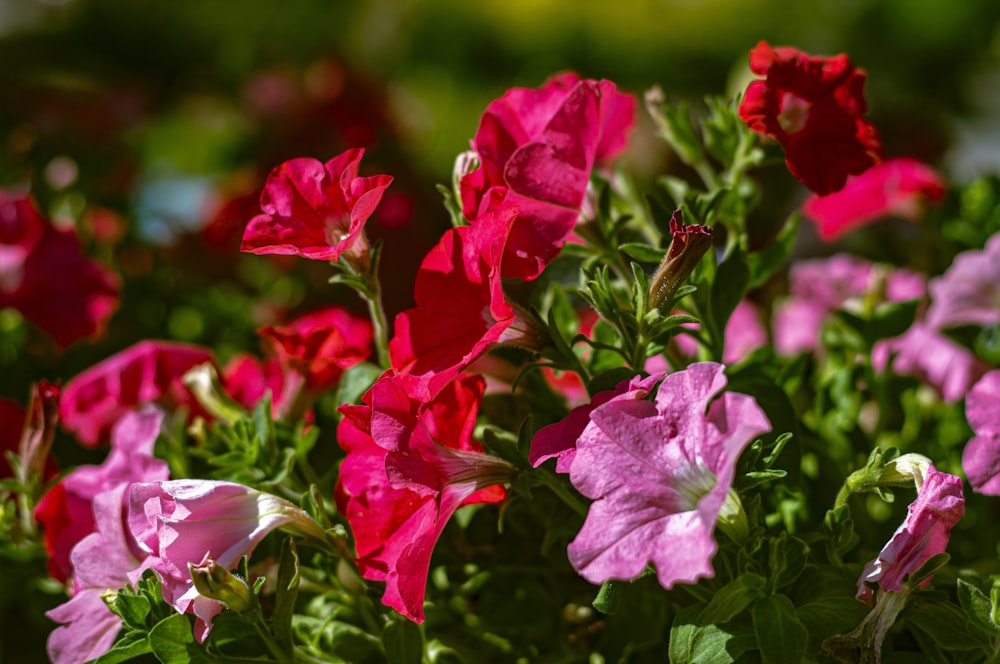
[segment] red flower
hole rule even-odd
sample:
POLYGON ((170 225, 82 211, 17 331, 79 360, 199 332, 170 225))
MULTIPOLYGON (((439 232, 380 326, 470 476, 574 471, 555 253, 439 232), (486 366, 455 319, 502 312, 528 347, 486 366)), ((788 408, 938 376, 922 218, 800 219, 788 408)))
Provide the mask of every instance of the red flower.
POLYGON ((85 337, 99 334, 118 305, 119 281, 115 274, 99 264, 84 257, 81 245, 73 230, 58 230, 43 216, 28 197, 14 195, 0 190, 0 309, 13 306, 26 318, 53 335, 59 347, 65 347, 85 337))
POLYGON ((252 218, 245 229, 241 251, 259 254, 277 254, 296 255, 316 260, 337 261, 343 253, 365 264, 368 259, 368 247, 363 228, 392 180, 387 174, 359 178, 357 173, 364 149, 356 148, 342 153, 324 164, 312 158, 298 158, 283 163, 270 173, 260 200, 262 214, 252 218))
POLYGON ((284 381, 280 361, 273 357, 263 361, 250 355, 239 354, 232 357, 223 369, 222 378, 224 390, 237 403, 249 409, 253 409, 269 390, 272 396, 272 416, 277 417, 280 412, 278 405, 281 398, 284 381))
POLYGON ((79 374, 67 382, 62 394, 59 413, 63 427, 76 435, 82 444, 92 447, 107 441, 111 428, 122 415, 145 403, 161 400, 171 407, 183 405, 195 407, 197 403, 182 382, 182 376, 188 369, 212 360, 211 352, 202 347, 174 342, 147 340, 138 343, 110 357, 79 374))
POLYGON ((812 57, 791 48, 772 48, 763 40, 750 52, 750 69, 766 79, 750 82, 739 108, 740 117, 752 130, 773 137, 785 148, 787 167, 799 181, 819 195, 826 195, 843 188, 848 175, 858 175, 881 160, 882 145, 875 127, 862 118, 867 110, 863 92, 866 75, 862 70, 854 68, 845 54, 832 57, 812 57))
POLYGON ((946 192, 945 182, 934 170, 914 159, 905 157, 891 159, 873 166, 859 175, 850 178, 842 189, 826 196, 812 196, 805 203, 803 209, 804 215, 815 223, 820 237, 826 241, 831 241, 856 228, 889 216, 896 216, 915 221, 922 214, 924 201, 935 203, 942 200, 946 192))
POLYGON ((620 93, 610 81, 581 80, 576 74, 568 72, 553 77, 539 89, 513 88, 487 107, 472 145, 479 157, 480 167, 462 177, 460 182, 463 212, 474 225, 484 212, 484 200, 491 191, 500 193, 505 205, 520 207, 520 215, 511 233, 504 258, 503 277, 533 280, 557 253, 576 224, 590 175, 596 161, 611 159, 625 148, 628 133, 635 121, 635 100, 633 96, 620 93))
POLYGON ((484 384, 480 377, 466 376, 448 384, 434 399, 426 402, 413 396, 409 377, 385 373, 365 395, 362 406, 341 406, 344 417, 338 429, 338 441, 347 454, 341 466, 336 493, 337 506, 346 517, 354 535, 359 571, 364 578, 387 583, 382 602, 417 622, 423 622, 423 603, 431 553, 450 516, 462 505, 502 502, 506 494, 498 484, 512 479, 515 469, 502 460, 483 454, 480 445, 471 439, 484 384))
POLYGON ((489 349, 504 342, 530 347, 537 347, 539 338, 527 316, 515 310, 503 294, 499 265, 507 235, 517 214, 516 209, 505 208, 480 218, 475 225, 450 229, 424 259, 415 279, 416 307, 400 313, 395 320, 395 334, 389 345, 392 366, 399 371, 427 378, 431 395, 450 381, 467 365, 489 349))

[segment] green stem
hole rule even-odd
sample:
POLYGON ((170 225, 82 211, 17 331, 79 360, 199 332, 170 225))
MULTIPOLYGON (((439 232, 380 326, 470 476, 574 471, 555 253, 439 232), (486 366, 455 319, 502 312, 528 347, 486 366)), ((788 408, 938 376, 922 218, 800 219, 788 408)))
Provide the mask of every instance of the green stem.
POLYGON ((285 651, 262 622, 260 616, 256 616, 253 621, 254 628, 269 650, 281 664, 294 664, 294 659, 289 653, 285 651))
POLYGON ((379 365, 382 369, 389 369, 390 363, 388 349, 388 324, 381 296, 381 291, 377 275, 371 274, 371 293, 364 294, 373 326, 374 339, 379 365))

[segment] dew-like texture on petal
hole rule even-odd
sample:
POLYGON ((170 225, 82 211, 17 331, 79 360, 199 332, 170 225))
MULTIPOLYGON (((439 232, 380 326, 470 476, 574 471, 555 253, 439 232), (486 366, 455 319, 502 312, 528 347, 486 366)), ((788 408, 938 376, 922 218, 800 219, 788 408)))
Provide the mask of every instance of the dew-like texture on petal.
POLYGON ((732 484, 736 460, 745 446, 771 426, 756 402, 746 395, 722 392, 727 382, 721 364, 697 363, 665 377, 654 401, 627 399, 612 400, 591 412, 591 421, 579 439, 570 471, 571 481, 582 494, 594 500, 582 529, 568 548, 569 560, 583 577, 596 584, 610 579, 633 580, 650 562, 655 566, 660 584, 668 589, 677 583, 689 583, 714 574, 710 562, 717 548, 713 534, 716 520, 732 484))
POLYGON ((816 194, 826 195, 841 189, 850 175, 860 174, 881 160, 882 144, 875 127, 863 118, 867 109, 863 91, 866 76, 863 71, 852 66, 847 56, 813 57, 792 48, 774 48, 761 41, 750 53, 750 69, 764 79, 751 82, 744 94, 739 109, 740 118, 753 130, 774 138, 784 147, 789 172, 816 194))
MULTIPOLYGON (((938 471, 931 465, 914 501, 910 504, 906 518, 874 561, 868 563, 858 581, 858 598, 871 603, 873 592, 868 583, 877 583, 883 590, 900 592, 906 576, 915 572, 933 556, 945 551, 952 528, 964 514, 964 496, 961 478, 938 471)), ((924 585, 931 580, 926 578, 924 585)))
POLYGON ((368 253, 363 231, 364 226, 393 180, 389 175, 358 177, 359 164, 365 150, 356 148, 344 152, 325 163, 309 158, 292 159, 280 165, 269 174, 260 202, 262 213, 250 220, 244 232, 241 250, 250 253, 296 255, 315 260, 336 261, 344 253, 368 253))
POLYGON ((975 435, 967 444, 963 454, 962 463, 963 469, 973 489, 977 492, 989 495, 1000 495, 1000 371, 994 370, 984 375, 972 388, 966 397, 966 415, 975 435))
POLYGON ((846 185, 842 189, 826 196, 814 196, 807 200, 803 207, 803 214, 814 223, 821 239, 830 242, 855 229, 887 217, 894 216, 916 221, 922 212, 925 202, 936 203, 942 200, 946 192, 946 183, 933 169, 914 159, 903 157, 888 160, 875 165, 860 174, 848 178, 846 185))

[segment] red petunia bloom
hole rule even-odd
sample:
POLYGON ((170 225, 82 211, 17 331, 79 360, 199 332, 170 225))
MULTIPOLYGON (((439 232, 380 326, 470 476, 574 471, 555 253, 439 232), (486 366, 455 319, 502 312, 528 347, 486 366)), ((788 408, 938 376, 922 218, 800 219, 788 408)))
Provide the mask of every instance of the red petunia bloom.
POLYGON ((62 392, 59 415, 63 428, 75 434, 83 445, 93 447, 106 442, 112 427, 121 416, 143 404, 155 401, 161 402, 170 407, 186 406, 197 407, 194 397, 182 383, 182 376, 189 369, 212 360, 211 352, 203 347, 175 342, 146 340, 127 348, 82 372, 67 382, 62 392))
POLYGON ((538 346, 541 338, 529 317, 512 306, 503 293, 500 272, 500 261, 508 234, 517 214, 516 209, 505 208, 481 217, 475 225, 449 229, 424 259, 415 280, 416 307, 400 313, 395 319, 395 333, 389 344, 391 363, 396 370, 416 376, 425 376, 431 395, 452 380, 464 367, 491 348, 504 343, 520 345, 531 348, 538 346))
POLYGON ((232 399, 245 408, 253 409, 262 398, 270 391, 272 398, 272 414, 276 419, 281 412, 278 406, 281 399, 284 382, 280 361, 276 358, 261 360, 248 354, 238 354, 233 356, 223 369, 221 376, 224 390, 232 399))
POLYGON ((750 83, 739 106, 740 117, 752 130, 776 139, 785 150, 787 166, 792 174, 809 189, 822 196, 841 189, 849 176, 862 173, 882 159, 882 144, 874 125, 863 119, 867 107, 863 94, 866 73, 852 66, 847 56, 813 57, 792 48, 773 48, 762 40, 750 53, 750 68, 756 74, 766 78, 750 83))
POLYGON ((581 80, 575 73, 567 72, 553 77, 538 89, 513 88, 486 108, 472 145, 479 158, 480 167, 461 178, 460 187, 464 215, 475 225, 484 212, 484 201, 499 191, 506 205, 520 207, 520 215, 511 233, 504 258, 503 277, 533 280, 557 253, 577 222, 594 162, 609 160, 625 149, 629 132, 635 121, 635 97, 619 92, 611 81, 581 80))
POLYGON ((347 454, 341 466, 336 492, 337 507, 346 516, 354 536, 358 568, 365 579, 386 582, 382 601, 416 622, 424 621, 423 602, 432 551, 451 515, 462 505, 502 502, 506 493, 498 484, 511 480, 516 470, 503 460, 484 454, 480 445, 471 438, 484 387, 482 378, 468 375, 448 384, 431 400, 425 401, 412 395, 413 380, 388 372, 381 377, 363 398, 364 405, 339 408, 344 417, 338 429, 338 441, 347 454))
POLYGON ((261 214, 250 220, 244 232, 241 251, 259 254, 275 254, 296 255, 315 260, 336 261, 343 255, 351 256, 362 265, 368 265, 368 246, 363 227, 394 178, 386 174, 359 178, 358 169, 364 150, 359 148, 346 151, 325 163, 309 158, 298 158, 283 163, 270 173, 260 200, 261 214))
POLYGON ((859 175, 850 177, 842 189, 826 196, 811 196, 803 206, 803 214, 814 223, 821 239, 831 241, 856 228, 890 216, 894 216, 916 221, 922 213, 925 202, 938 203, 945 197, 946 183, 933 169, 914 159, 904 157, 891 159, 873 166, 859 175))
POLYGON ((104 266, 85 258, 80 242, 73 230, 59 230, 43 217, 31 199, 0 190, 0 308, 11 307, 17 309, 23 316, 51 334, 59 347, 66 347, 83 338, 100 334, 118 306, 120 285, 118 277, 104 266))

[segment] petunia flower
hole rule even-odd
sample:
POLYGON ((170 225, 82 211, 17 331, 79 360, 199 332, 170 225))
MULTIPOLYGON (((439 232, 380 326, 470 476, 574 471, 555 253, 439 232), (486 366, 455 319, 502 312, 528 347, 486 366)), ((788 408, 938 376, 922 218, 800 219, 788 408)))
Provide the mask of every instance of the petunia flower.
POLYGON ((448 384, 431 400, 423 400, 412 392, 413 379, 388 372, 366 393, 361 406, 343 406, 339 409, 344 416, 338 429, 338 441, 347 454, 341 466, 336 492, 337 508, 345 515, 353 533, 359 571, 365 579, 386 582, 382 602, 418 623, 424 619, 423 603, 431 554, 450 516, 462 505, 500 502, 506 495, 500 484, 512 480, 516 470, 506 462, 483 453, 480 445, 471 438, 485 382, 479 377, 463 376, 448 384))
POLYGON ((225 392, 236 402, 245 408, 253 409, 262 398, 270 391, 272 398, 272 414, 276 419, 281 413, 279 405, 281 401, 284 379, 281 364, 277 357, 270 357, 263 360, 248 354, 235 354, 222 369, 221 378, 225 392))
POLYGON ((867 108, 863 93, 866 74, 852 65, 846 55, 830 57, 813 57, 792 48, 773 48, 763 40, 750 53, 750 67, 753 73, 765 78, 750 83, 739 106, 740 118, 754 131, 775 138, 785 150, 786 164, 793 175, 816 194, 824 196, 844 188, 848 176, 862 173, 881 160, 882 146, 876 128, 863 118, 867 108))
POLYGON ((699 362, 664 378, 654 400, 614 399, 595 409, 577 443, 570 470, 570 480, 583 495, 593 500, 582 528, 568 547, 569 561, 584 578, 593 583, 637 578, 650 562, 655 566, 659 584, 668 589, 677 583, 691 583, 714 574, 711 561, 718 548, 713 534, 720 517, 736 519, 738 500, 731 491, 737 459, 746 445, 759 435, 770 430, 770 422, 750 395, 723 392, 726 382, 722 364, 699 362))
MULTIPOLYGON (((728 321, 724 333, 724 346, 722 360, 725 364, 734 364, 741 361, 752 351, 767 344, 768 338, 767 332, 762 322, 760 308, 750 300, 744 299, 737 304, 728 321)), ((686 334, 680 334, 673 340, 678 349, 684 356, 692 358, 696 356, 698 349, 698 341, 686 334)), ((697 329, 699 324, 686 324, 682 327, 697 329)), ((818 318, 810 327, 814 325, 818 331, 820 322, 818 318)), ((797 329, 806 327, 800 322, 797 329)), ((650 371, 649 364, 645 370, 650 371)), ((806 311, 805 316, 811 315, 806 311)))
POLYGON ((914 159, 905 157, 891 159, 877 164, 857 175, 848 178, 846 185, 838 191, 824 196, 811 196, 803 206, 804 216, 814 222, 820 238, 829 243, 854 229, 884 218, 893 216, 915 221, 921 216, 925 202, 939 203, 946 193, 946 183, 933 169, 914 159))
POLYGON ((575 73, 568 72, 552 77, 539 89, 513 88, 489 105, 483 115, 472 146, 479 158, 480 167, 461 176, 460 188, 463 213, 474 225, 486 209, 485 201, 499 192, 506 206, 518 206, 521 212, 514 225, 504 257, 502 273, 505 278, 534 279, 558 252, 577 222, 591 172, 597 162, 609 160, 625 148, 628 134, 635 121, 635 97, 617 91, 610 81, 581 80, 575 73))
POLYGON ((70 580, 74 574, 73 551, 78 542, 99 528, 94 515, 93 502, 97 496, 118 487, 132 483, 165 479, 170 475, 167 463, 153 456, 154 444, 159 434, 163 413, 151 405, 139 411, 125 414, 113 429, 111 450, 101 466, 86 465, 77 467, 48 491, 36 505, 35 516, 44 531, 44 539, 49 555, 48 570, 53 577, 62 581, 70 580))
POLYGON ((359 164, 365 150, 356 148, 348 150, 325 163, 309 158, 297 158, 283 163, 270 173, 260 200, 261 214, 250 220, 244 232, 241 251, 259 254, 296 255, 315 260, 337 261, 343 254, 364 267, 369 263, 369 245, 363 230, 393 178, 387 175, 358 177, 359 164))
POLYGON ((931 301, 927 314, 928 323, 939 329, 965 325, 988 326, 1000 323, 1000 256, 1000 232, 990 238, 983 249, 967 251, 956 256, 948 270, 941 276, 932 280, 929 286, 931 301))
POLYGON ((967 419, 975 434, 965 447, 962 459, 963 469, 971 485, 976 492, 988 495, 1000 495, 1000 371, 994 370, 985 374, 971 389, 966 396, 965 406, 967 419))
POLYGON ((431 395, 454 378, 467 365, 490 349, 503 344, 515 345, 536 350, 544 345, 546 336, 529 314, 514 306, 504 294, 500 271, 500 260, 510 227, 517 215, 517 209, 504 208, 478 220, 476 225, 449 229, 424 259, 416 276, 414 291, 416 307, 399 313, 395 321, 395 333, 389 344, 392 367, 401 372, 426 377, 431 395))
MULTIPOLYGON (((931 557, 945 551, 952 528, 964 514, 964 497, 961 478, 937 470, 931 464, 922 478, 917 478, 917 498, 909 505, 907 517, 874 561, 867 563, 858 582, 857 598, 871 604, 874 594, 868 583, 877 583, 882 590, 889 592, 901 592, 907 576, 918 571, 931 557)), ((922 584, 929 583, 929 577, 922 584)))
POLYGON ((76 435, 84 446, 93 447, 105 442, 112 427, 122 415, 143 404, 156 401, 170 407, 197 405, 191 394, 182 384, 182 376, 189 368, 212 360, 211 352, 203 347, 175 342, 152 340, 145 340, 131 346, 89 368, 69 380, 62 391, 59 415, 63 427, 76 435))
MULTIPOLYGON (((196 616, 195 635, 200 643, 208 636, 214 618, 224 607, 216 600, 201 596, 194 586, 188 564, 200 565, 208 555, 215 564, 232 570, 244 555, 249 555, 267 534, 279 527, 321 542, 326 540, 324 530, 307 513, 282 498, 231 482, 188 479, 132 484, 129 496, 128 528, 140 548, 148 556, 143 567, 155 570, 161 579, 164 599, 180 613, 190 612, 196 616)), ((141 575, 141 571, 135 571, 133 582, 141 575)))
POLYGON ((42 380, 32 384, 30 398, 27 411, 20 419, 25 423, 18 447, 22 483, 27 485, 34 478, 42 478, 55 474, 55 465, 50 453, 58 424, 58 414, 60 390, 58 385, 42 380))
POLYGON ((58 346, 65 348, 79 340, 101 334, 119 302, 120 280, 113 272, 96 262, 85 258, 82 246, 74 231, 57 229, 44 217, 30 198, 0 190, 0 309, 11 307, 53 336, 58 346))

